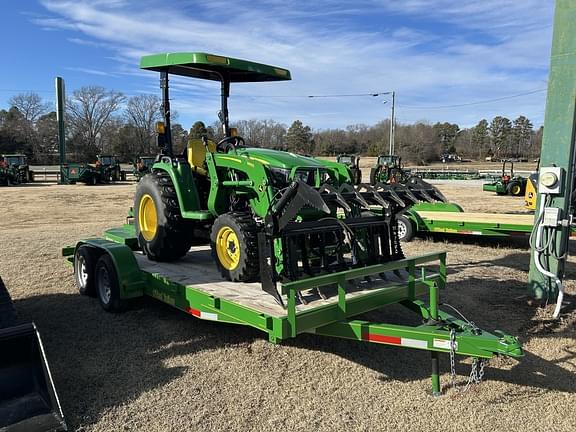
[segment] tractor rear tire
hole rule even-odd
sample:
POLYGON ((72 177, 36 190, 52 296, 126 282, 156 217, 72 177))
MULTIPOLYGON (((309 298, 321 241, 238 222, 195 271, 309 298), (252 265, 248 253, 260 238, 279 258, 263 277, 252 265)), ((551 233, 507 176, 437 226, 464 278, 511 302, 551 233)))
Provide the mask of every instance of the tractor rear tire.
POLYGON ((236 282, 247 282, 254 281, 259 274, 259 259, 257 239, 258 227, 251 214, 239 212, 222 214, 216 219, 212 227, 210 239, 210 243, 213 257, 221 274, 225 279, 236 282))
POLYGON ((95 297, 96 295, 94 279, 94 272, 97 256, 93 248, 86 246, 80 246, 76 251, 74 258, 74 277, 76 285, 80 294, 86 296, 95 297))
POLYGON ((178 200, 173 183, 168 173, 164 172, 156 172, 144 175, 138 183, 134 203, 134 210, 136 234, 140 247, 150 260, 165 262, 174 261, 186 255, 192 245, 193 237, 193 227, 191 223, 182 217, 178 200))
POLYGON ((507 192, 509 195, 516 196, 520 196, 524 193, 522 185, 519 181, 511 181, 507 186, 507 192))

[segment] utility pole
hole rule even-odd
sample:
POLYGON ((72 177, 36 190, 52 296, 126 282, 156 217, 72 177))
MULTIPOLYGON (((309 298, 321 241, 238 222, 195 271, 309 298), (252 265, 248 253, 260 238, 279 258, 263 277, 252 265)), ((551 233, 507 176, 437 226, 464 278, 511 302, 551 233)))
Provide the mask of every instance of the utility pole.
POLYGON ((392 96, 391 113, 390 126, 389 147, 389 154, 392 155, 394 154, 394 150, 395 142, 394 144, 395 134, 395 91, 391 91, 392 96))
POLYGON ((65 91, 64 80, 60 77, 56 77, 55 81, 56 97, 56 114, 58 126, 59 157, 60 171, 60 182, 62 182, 62 168, 66 161, 66 147, 65 126, 64 122, 65 112, 65 91))

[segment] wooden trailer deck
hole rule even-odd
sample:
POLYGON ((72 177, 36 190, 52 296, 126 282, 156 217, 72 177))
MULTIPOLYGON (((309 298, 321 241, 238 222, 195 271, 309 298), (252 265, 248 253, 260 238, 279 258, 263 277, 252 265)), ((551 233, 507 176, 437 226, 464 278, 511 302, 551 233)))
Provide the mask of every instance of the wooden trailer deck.
POLYGON ((489 224, 494 225, 498 224, 503 225, 521 225, 532 226, 534 221, 534 214, 507 214, 485 213, 451 212, 421 211, 417 211, 418 214, 421 218, 429 220, 437 220, 453 222, 475 223, 482 224, 489 224))
MULTIPOLYGON (((259 282, 251 283, 244 283, 232 282, 224 280, 218 271, 211 255, 209 246, 196 246, 191 249, 187 256, 174 263, 163 263, 151 261, 140 252, 135 252, 135 256, 140 269, 151 274, 157 274, 173 282, 199 290, 214 296, 228 300, 257 311, 278 318, 287 317, 287 311, 278 304, 271 295, 263 291, 259 282)), ((387 272, 379 277, 373 277, 368 280, 362 280, 347 287, 347 299, 382 290, 405 290, 407 285, 408 273, 404 270, 395 272, 387 272)), ((336 287, 324 287, 321 292, 328 298, 324 299, 314 290, 307 291, 302 293, 307 304, 296 304, 296 313, 339 302, 336 287)), ((434 277, 438 273, 429 270, 425 272, 426 278, 434 277)), ((417 277, 415 281, 417 283, 422 279, 417 277)))

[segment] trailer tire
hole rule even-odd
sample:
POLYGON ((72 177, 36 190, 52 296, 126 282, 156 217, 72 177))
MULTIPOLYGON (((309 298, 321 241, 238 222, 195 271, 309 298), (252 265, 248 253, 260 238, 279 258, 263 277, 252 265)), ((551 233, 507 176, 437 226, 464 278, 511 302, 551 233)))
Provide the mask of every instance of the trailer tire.
POLYGON ((150 260, 167 262, 174 261, 185 255, 191 247, 193 240, 193 225, 182 217, 178 200, 173 183, 168 173, 161 171, 147 174, 141 178, 137 185, 134 204, 134 212, 136 233, 140 247, 150 260))
POLYGON ((125 306, 125 301, 120 298, 120 285, 118 275, 114 264, 110 256, 106 252, 98 260, 95 267, 95 283, 97 296, 100 304, 103 309, 108 312, 120 312, 124 310, 125 306))
POLYGON ((0 276, 0 329, 10 327, 16 325, 17 319, 16 311, 13 304, 12 300, 6 287, 3 281, 0 276))
POLYGON ((236 282, 247 282, 255 280, 259 273, 259 260, 257 238, 258 227, 251 214, 247 213, 236 212, 221 215, 216 219, 211 229, 210 242, 213 257, 222 276, 228 280, 236 282))
POLYGON ((377 168, 371 168, 370 175, 370 185, 375 185, 376 183, 377 168))
POLYGON ((398 235, 400 241, 407 242, 411 241, 415 235, 415 231, 414 226, 412 222, 409 218, 404 215, 396 215, 398 235))
POLYGON ((515 196, 519 196, 523 195, 523 189, 522 184, 518 181, 511 181, 507 186, 507 193, 510 195, 515 196))
POLYGON ((80 294, 86 296, 95 297, 96 295, 94 278, 95 278, 94 272, 97 256, 92 248, 85 246, 80 246, 76 251, 74 257, 74 277, 76 285, 80 294))

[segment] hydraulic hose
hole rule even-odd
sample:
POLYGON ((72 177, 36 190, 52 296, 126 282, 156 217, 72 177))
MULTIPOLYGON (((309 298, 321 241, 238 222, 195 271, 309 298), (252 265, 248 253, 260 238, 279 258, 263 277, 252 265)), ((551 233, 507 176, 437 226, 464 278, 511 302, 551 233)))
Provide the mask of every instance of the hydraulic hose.
MULTIPOLYGON (((558 318, 562 304, 564 293, 564 287, 559 277, 555 274, 544 268, 540 259, 543 253, 547 249, 547 245, 541 246, 542 235, 544 230, 544 227, 542 222, 544 209, 547 200, 547 196, 540 201, 539 213, 536 227, 535 225, 536 235, 534 249, 534 261, 537 268, 543 275, 554 280, 558 288, 558 293, 556 305, 553 314, 554 319, 558 318)), ((548 235, 554 236, 553 231, 548 235)))

